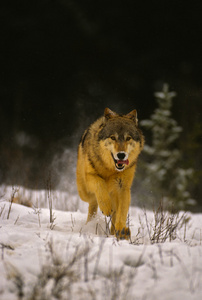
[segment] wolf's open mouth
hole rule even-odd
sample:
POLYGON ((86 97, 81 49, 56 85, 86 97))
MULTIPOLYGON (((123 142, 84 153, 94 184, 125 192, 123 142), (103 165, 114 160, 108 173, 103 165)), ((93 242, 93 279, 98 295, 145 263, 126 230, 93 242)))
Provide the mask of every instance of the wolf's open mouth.
POLYGON ((114 159, 116 169, 121 171, 122 170, 126 167, 124 166, 129 164, 129 160, 128 159, 124 160, 116 160, 113 155, 112 153, 113 161, 114 159))

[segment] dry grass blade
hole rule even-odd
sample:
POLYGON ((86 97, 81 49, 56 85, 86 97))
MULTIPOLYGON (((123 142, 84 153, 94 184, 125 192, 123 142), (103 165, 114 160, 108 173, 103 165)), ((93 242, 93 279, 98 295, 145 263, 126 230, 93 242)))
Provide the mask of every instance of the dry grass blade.
POLYGON ((15 198, 15 194, 19 191, 19 188, 16 188, 12 187, 12 193, 9 207, 7 217, 7 219, 9 219, 12 206, 13 203, 15 198))

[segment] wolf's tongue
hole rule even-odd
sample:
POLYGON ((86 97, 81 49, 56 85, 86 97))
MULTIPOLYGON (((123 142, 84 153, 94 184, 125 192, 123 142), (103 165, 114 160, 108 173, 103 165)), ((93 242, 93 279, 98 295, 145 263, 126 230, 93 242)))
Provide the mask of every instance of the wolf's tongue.
POLYGON ((129 164, 129 160, 128 159, 126 160, 118 160, 117 163, 120 164, 124 164, 128 165, 129 164))

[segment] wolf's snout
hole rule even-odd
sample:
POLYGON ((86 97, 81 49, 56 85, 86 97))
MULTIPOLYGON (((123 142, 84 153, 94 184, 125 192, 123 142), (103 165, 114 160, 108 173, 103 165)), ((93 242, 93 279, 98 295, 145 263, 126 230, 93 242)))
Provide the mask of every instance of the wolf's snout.
POLYGON ((118 152, 117 151, 116 155, 113 155, 112 153, 113 160, 114 158, 115 166, 116 170, 120 171, 124 170, 125 166, 127 166, 129 164, 128 155, 126 152, 122 151, 118 152))
POLYGON ((124 160, 124 159, 126 156, 127 155, 123 152, 119 152, 118 154, 117 152, 117 156, 119 160, 124 160))

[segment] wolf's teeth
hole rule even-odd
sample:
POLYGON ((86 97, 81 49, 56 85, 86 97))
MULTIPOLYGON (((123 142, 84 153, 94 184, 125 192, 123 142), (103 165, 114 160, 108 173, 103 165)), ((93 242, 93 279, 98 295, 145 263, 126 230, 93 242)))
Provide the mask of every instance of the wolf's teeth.
POLYGON ((125 167, 124 164, 120 164, 116 163, 116 168, 120 170, 124 168, 125 167))

